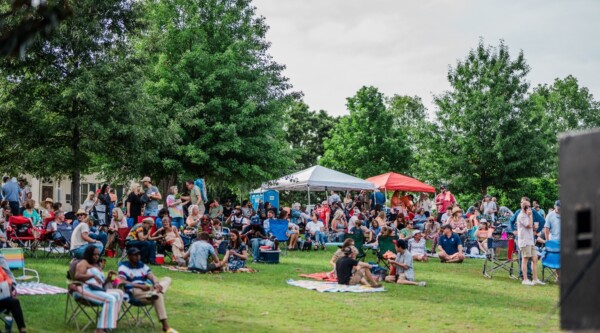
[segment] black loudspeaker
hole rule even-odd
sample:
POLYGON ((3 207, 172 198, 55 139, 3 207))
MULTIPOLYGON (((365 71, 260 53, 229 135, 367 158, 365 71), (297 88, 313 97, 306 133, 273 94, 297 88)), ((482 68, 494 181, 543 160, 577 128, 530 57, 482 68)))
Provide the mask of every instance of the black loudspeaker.
POLYGON ((592 132, 563 134, 559 140, 559 169, 561 212, 561 273, 560 277, 561 317, 561 328, 568 330, 600 330, 600 168, 600 129, 592 132))

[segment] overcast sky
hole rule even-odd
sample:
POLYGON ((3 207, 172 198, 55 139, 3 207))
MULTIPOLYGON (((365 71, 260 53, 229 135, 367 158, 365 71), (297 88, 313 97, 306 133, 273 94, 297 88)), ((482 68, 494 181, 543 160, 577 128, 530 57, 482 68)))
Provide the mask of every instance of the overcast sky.
POLYGON ((600 94, 600 1, 474 1, 326 0, 255 0, 254 4, 270 26, 267 38, 272 44, 270 53, 276 61, 287 66, 285 74, 291 81, 295 90, 304 92, 304 101, 314 110, 323 109, 334 115, 346 114, 346 98, 353 95, 362 85, 373 85, 389 96, 396 94, 420 96, 433 113, 432 95, 440 93, 449 88, 446 77, 449 65, 455 65, 457 59, 463 59, 471 48, 476 47, 480 36, 484 38, 485 43, 497 45, 500 39, 504 39, 514 57, 521 48, 531 69, 528 79, 532 86, 542 83, 552 83, 554 79, 572 74, 598 98, 600 94))

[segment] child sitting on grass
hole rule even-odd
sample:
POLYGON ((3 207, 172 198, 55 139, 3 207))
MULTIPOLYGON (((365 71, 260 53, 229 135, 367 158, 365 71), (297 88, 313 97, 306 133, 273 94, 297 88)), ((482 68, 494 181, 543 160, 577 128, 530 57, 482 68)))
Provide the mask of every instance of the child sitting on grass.
POLYGON ((407 249, 407 244, 403 239, 395 241, 396 252, 397 252, 395 260, 387 259, 391 266, 396 268, 396 275, 390 275, 385 278, 385 282, 394 282, 398 284, 410 285, 414 285, 424 287, 427 283, 423 281, 419 282, 414 282, 413 256, 407 249))

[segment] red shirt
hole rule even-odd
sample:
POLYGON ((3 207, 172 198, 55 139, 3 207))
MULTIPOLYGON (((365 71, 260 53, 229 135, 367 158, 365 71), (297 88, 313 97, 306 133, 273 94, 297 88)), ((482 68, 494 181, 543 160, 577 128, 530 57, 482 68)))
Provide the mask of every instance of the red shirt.
POLYGON ((327 214, 330 214, 331 210, 327 207, 321 207, 321 208, 317 210, 317 212, 319 219, 320 220, 322 221, 326 229, 328 227, 327 214))
POLYGON ((446 212, 447 207, 448 207, 456 203, 456 200, 452 194, 451 194, 448 190, 446 194, 442 193, 438 194, 435 199, 435 202, 441 202, 441 205, 438 205, 438 213, 442 212, 446 212), (446 196, 447 196, 451 199, 450 200, 446 200, 446 196))

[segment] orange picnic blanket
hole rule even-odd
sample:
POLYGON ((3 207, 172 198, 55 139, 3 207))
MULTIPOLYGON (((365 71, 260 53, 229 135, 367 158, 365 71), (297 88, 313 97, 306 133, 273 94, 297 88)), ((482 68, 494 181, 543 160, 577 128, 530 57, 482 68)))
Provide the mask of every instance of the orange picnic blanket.
POLYGON ((337 282, 337 278, 330 273, 332 272, 325 272, 321 273, 303 274, 301 274, 298 276, 303 277, 318 280, 330 282, 337 282))

